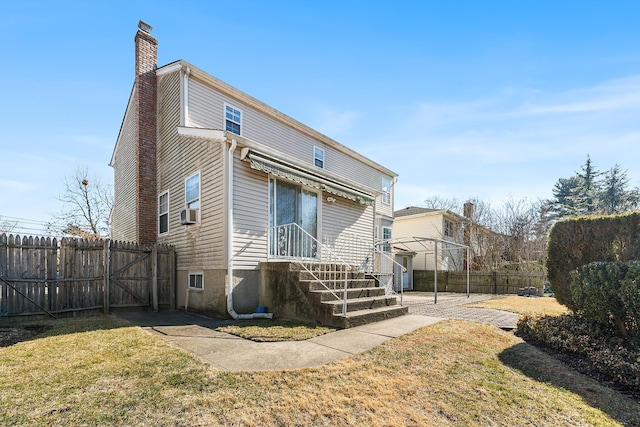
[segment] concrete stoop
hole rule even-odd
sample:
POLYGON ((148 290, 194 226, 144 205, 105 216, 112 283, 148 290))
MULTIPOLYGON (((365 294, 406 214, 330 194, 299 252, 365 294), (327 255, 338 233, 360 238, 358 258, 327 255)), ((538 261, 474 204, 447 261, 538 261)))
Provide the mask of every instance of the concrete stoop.
POLYGON ((300 289, 308 295, 308 301, 315 309, 317 317, 316 321, 325 325, 342 328, 348 328, 397 317, 408 314, 408 307, 399 306, 397 297, 385 295, 385 289, 377 286, 374 278, 368 277, 362 272, 351 272, 346 284, 347 290, 346 314, 342 314, 343 304, 342 300, 345 286, 345 279, 335 280, 331 278, 320 281, 301 269, 299 281, 300 289), (323 283, 331 289, 328 291, 323 283))

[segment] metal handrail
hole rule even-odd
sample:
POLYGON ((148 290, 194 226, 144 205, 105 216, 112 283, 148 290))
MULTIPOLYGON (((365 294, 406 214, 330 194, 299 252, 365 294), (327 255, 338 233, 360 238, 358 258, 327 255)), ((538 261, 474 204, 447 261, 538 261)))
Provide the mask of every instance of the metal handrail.
MULTIPOLYGON (((397 294, 393 289, 393 284, 385 283, 379 278, 384 274, 388 274, 394 277, 394 267, 389 273, 375 272, 375 258, 377 254, 382 259, 386 259, 391 262, 391 265, 399 268, 401 272, 406 272, 407 268, 393 259, 388 252, 380 250, 379 248, 358 236, 354 234, 341 234, 340 236, 326 237, 325 242, 331 241, 333 243, 324 243, 340 251, 344 250, 351 254, 359 254, 365 257, 359 262, 354 262, 360 270, 372 275, 373 278, 378 282, 380 286, 385 288, 385 294, 390 295, 397 294)), ((377 245, 387 244, 386 240, 377 245)), ((401 295, 403 292, 402 283, 400 289, 401 295)))
POLYGON ((269 227, 269 257, 291 260, 296 262, 331 294, 338 300, 342 300, 342 316, 347 314, 347 294, 349 274, 353 269, 353 265, 344 260, 329 247, 318 240, 296 223, 269 227), (334 285, 342 279, 344 285, 342 297, 335 293, 336 288, 332 289, 324 282, 330 280, 334 285), (315 272, 306 264, 318 263, 318 268, 315 272))

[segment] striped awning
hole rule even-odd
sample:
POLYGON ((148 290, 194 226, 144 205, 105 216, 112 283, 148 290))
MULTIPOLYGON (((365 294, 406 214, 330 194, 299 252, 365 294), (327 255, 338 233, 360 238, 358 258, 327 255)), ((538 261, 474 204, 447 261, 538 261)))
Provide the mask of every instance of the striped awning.
POLYGON ((251 168, 265 173, 310 187, 366 205, 373 205, 375 198, 373 194, 354 188, 348 185, 319 175, 312 172, 303 170, 296 166, 286 162, 268 157, 260 153, 250 151, 244 159, 249 161, 251 168))

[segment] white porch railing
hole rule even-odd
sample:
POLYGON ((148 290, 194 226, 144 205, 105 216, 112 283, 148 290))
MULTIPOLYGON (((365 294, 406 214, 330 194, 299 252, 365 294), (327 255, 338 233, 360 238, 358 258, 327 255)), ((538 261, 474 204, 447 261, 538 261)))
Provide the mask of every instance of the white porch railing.
MULTIPOLYGON (((375 278, 380 287, 384 287, 387 295, 397 294, 393 288, 394 280, 394 274, 401 274, 407 271, 405 267, 393 259, 393 253, 382 249, 386 249, 390 246, 385 242, 374 245, 354 234, 344 234, 334 237, 326 237, 323 239, 326 247, 332 248, 335 253, 357 266, 358 271, 364 272, 375 278)), ((401 296, 403 292, 403 288, 401 284, 400 289, 401 296)))
POLYGON ((284 225, 269 227, 269 259, 276 259, 293 261, 302 267, 303 271, 307 272, 333 296, 338 300, 342 300, 342 316, 347 314, 347 292, 350 273, 354 270, 353 265, 341 258, 335 251, 323 244, 296 223, 291 223, 284 225), (341 290, 339 284, 343 285, 341 290))

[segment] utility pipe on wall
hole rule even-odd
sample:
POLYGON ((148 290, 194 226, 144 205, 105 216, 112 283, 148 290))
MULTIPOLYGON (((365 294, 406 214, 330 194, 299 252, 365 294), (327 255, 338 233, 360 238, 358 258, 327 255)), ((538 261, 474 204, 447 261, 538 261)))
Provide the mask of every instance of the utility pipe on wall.
POLYGON ((227 186, 228 190, 227 197, 228 210, 227 221, 227 259, 228 263, 227 268, 227 310, 233 319, 239 320, 252 319, 271 319, 274 313, 263 313, 239 314, 234 310, 233 301, 233 258, 232 254, 233 248, 234 219, 233 214, 233 204, 234 200, 233 191, 233 163, 234 159, 233 155, 237 146, 237 141, 233 139, 228 151, 227 186))

